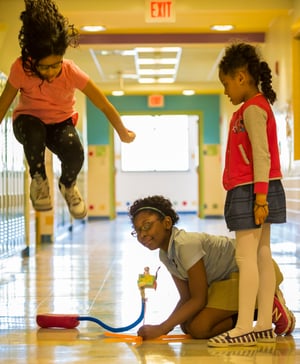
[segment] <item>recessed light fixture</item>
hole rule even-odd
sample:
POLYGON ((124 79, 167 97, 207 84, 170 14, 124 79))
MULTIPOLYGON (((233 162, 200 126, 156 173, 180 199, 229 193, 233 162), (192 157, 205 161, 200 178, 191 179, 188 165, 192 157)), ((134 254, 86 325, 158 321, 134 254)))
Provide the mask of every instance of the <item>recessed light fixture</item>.
POLYGON ((195 94, 195 91, 193 90, 184 90, 183 89, 182 94, 186 96, 190 96, 195 94))
POLYGON ((85 32, 98 32, 105 31, 106 29, 106 27, 101 25, 86 25, 81 27, 81 30, 85 32))
POLYGON ((211 30, 218 31, 229 31, 234 29, 234 26, 230 24, 215 24, 210 27, 211 30))
POLYGON ((115 96, 123 96, 124 95, 124 91, 120 90, 114 90, 116 91, 112 91, 112 95, 115 96))

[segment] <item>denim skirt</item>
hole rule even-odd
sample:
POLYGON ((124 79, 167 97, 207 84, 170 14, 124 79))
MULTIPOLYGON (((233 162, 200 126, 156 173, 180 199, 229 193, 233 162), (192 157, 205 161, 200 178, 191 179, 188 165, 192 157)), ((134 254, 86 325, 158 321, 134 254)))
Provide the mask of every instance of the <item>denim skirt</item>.
MULTIPOLYGON (((224 211, 225 220, 228 228, 231 231, 235 231, 258 228, 260 227, 260 225, 256 225, 254 219, 254 207, 255 197, 253 184, 249 184, 240 186, 228 191, 226 197, 224 211)), ((265 222, 268 223, 286 223, 286 204, 285 193, 282 185, 281 180, 273 180, 269 182, 269 188, 267 198, 269 210, 269 214, 265 222)))

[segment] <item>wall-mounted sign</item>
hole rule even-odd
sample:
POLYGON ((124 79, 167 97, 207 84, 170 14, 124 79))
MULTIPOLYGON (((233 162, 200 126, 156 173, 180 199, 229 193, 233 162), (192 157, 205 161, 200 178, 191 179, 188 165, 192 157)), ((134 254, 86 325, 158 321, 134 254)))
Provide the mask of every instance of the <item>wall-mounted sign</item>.
POLYGON ((154 108, 155 107, 164 107, 164 96, 162 95, 149 95, 148 98, 148 107, 154 108))
POLYGON ((167 23, 174 22, 176 21, 175 6, 175 0, 145 0, 145 21, 149 23, 167 23))

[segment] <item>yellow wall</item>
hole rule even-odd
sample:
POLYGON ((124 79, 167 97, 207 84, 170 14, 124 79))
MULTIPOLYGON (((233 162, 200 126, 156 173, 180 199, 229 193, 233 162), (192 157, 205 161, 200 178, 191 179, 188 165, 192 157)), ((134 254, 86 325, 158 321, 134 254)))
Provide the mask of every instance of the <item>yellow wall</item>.
MULTIPOLYGON (((300 161, 300 147, 299 143, 300 137, 300 100, 299 102, 300 94, 300 74, 299 70, 300 60, 300 3, 298 0, 294 0, 294 7, 293 11, 291 27, 292 45, 292 57, 293 64, 292 68, 293 90, 293 102, 294 124, 294 139, 295 149, 294 147, 295 160, 300 161)), ((299 169, 300 172, 300 166, 299 169)))

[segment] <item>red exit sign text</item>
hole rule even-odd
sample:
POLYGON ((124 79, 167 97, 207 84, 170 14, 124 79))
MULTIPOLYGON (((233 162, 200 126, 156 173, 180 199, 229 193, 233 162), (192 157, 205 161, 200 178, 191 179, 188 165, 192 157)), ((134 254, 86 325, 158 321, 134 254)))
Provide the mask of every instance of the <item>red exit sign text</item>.
POLYGON ((146 8, 146 15, 145 13, 146 22, 156 22, 160 23, 165 22, 175 22, 176 18, 175 17, 175 3, 174 5, 175 0, 145 0, 146 8))

